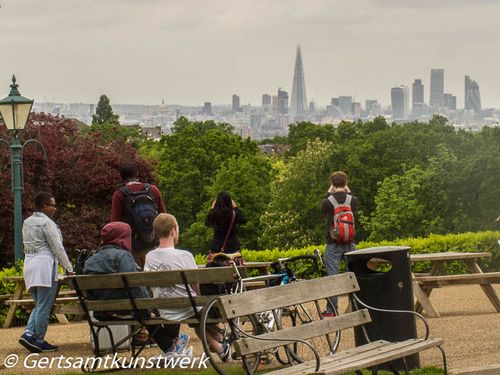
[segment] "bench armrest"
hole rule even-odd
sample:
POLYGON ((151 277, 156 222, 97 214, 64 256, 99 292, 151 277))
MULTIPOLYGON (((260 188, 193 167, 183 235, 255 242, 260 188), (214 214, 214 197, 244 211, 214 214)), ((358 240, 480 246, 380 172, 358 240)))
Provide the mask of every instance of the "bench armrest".
POLYGON ((361 305, 369 310, 391 313, 399 313, 412 314, 416 316, 423 321, 425 327, 425 331, 424 340, 427 340, 429 336, 429 329, 430 331, 429 325, 425 317, 419 313, 416 312, 411 310, 394 310, 378 308, 368 305, 361 300, 357 295, 357 294, 353 292, 352 295, 355 301, 361 305))

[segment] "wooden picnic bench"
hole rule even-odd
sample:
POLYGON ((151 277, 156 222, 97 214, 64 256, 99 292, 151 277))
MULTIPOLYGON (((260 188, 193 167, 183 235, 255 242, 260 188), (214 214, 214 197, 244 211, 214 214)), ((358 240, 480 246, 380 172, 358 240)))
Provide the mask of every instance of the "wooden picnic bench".
POLYGON ((491 257, 491 254, 486 252, 442 252, 438 253, 418 254, 410 254, 410 261, 413 263, 421 261, 431 261, 431 269, 429 273, 424 275, 413 274, 413 288, 414 294, 417 300, 415 307, 416 312, 425 311, 428 317, 440 317, 440 314, 430 300, 430 296, 433 289, 446 286, 463 285, 479 285, 497 312, 500 312, 500 301, 492 285, 500 283, 500 272, 483 272, 478 263, 479 258, 491 257), (449 275, 445 273, 445 263, 451 261, 460 261, 465 263, 470 273, 466 274, 449 275))
MULTIPOLYGON (((2 328, 8 328, 12 326, 15 316, 16 311, 20 308, 30 311, 34 308, 34 302, 31 296, 26 289, 24 279, 22 276, 15 276, 11 277, 2 278, 3 282, 11 282, 16 284, 14 293, 10 295, 5 295, 2 302, 10 307, 9 308, 2 328)), ((60 288, 66 283, 64 278, 60 277, 58 283, 56 297, 52 311, 55 315, 57 320, 62 324, 69 324, 64 312, 61 312, 61 307, 67 305, 73 305, 79 301, 74 290, 64 290, 60 288)), ((70 313, 71 309, 67 309, 65 313, 70 313)))
MULTIPOLYGON (((363 330, 368 343, 360 346, 330 355, 320 357, 314 347, 315 359, 299 363, 295 356, 288 355, 290 366, 271 372, 274 375, 311 374, 322 374, 326 375, 341 374, 351 371, 361 374, 361 369, 368 368, 372 369, 373 373, 377 373, 377 366, 396 360, 402 360, 405 367, 404 358, 424 350, 436 347, 441 351, 443 358, 443 366, 446 374, 446 357, 442 348, 443 338, 429 338, 427 323, 425 338, 414 338, 398 342, 379 340, 371 343, 363 326, 371 322, 368 306, 342 315, 317 320, 303 325, 285 327, 269 332, 256 333, 255 336, 242 333, 238 326, 239 319, 267 311, 275 311, 295 305, 316 301, 335 295, 348 295, 354 307, 359 307, 360 302, 355 293, 360 290, 354 273, 347 273, 235 294, 217 297, 218 308, 223 319, 228 322, 236 339, 233 343, 237 355, 241 357, 246 372, 251 375, 255 369, 250 362, 253 355, 264 352, 273 348, 282 347, 286 351, 293 350, 293 343, 303 342, 341 330, 357 327, 363 330)), ((415 314, 425 321, 422 316, 413 312, 405 312, 415 314)))
MULTIPOLYGON (((143 327, 152 325, 171 324, 198 324, 201 312, 197 312, 208 302, 213 300, 214 296, 195 296, 151 298, 133 298, 132 289, 139 287, 167 287, 175 285, 210 284, 214 283, 219 284, 234 283, 239 278, 233 267, 220 267, 212 268, 177 270, 152 272, 137 272, 91 275, 69 276, 76 292, 80 303, 79 309, 87 320, 94 343, 94 356, 98 357, 111 352, 115 353, 122 344, 132 338, 143 327), (168 320, 158 317, 145 320, 141 319, 141 310, 162 309, 177 309, 193 308, 193 317, 179 321, 168 320), (127 291, 128 298, 99 300, 89 298, 90 292, 97 290, 116 290, 127 291), (117 311, 127 311, 131 313, 124 319, 95 320, 92 313, 113 313, 117 311), (134 326, 127 335, 119 340, 115 340, 110 326, 125 325, 134 326), (107 331, 111 347, 105 350, 101 350, 99 334, 103 328, 107 331)), ((137 350, 132 339, 132 357, 136 358, 140 353, 143 347, 137 350)), ((240 268, 239 273, 245 274, 244 268, 240 268)))

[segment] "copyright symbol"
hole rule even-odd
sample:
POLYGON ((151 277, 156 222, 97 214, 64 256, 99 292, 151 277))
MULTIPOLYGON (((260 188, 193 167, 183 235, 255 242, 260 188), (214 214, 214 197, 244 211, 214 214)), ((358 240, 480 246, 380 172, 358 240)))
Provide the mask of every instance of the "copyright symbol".
POLYGON ((14 354, 9 354, 4 360, 4 364, 6 368, 12 368, 16 366, 19 360, 19 359, 18 355, 14 354))

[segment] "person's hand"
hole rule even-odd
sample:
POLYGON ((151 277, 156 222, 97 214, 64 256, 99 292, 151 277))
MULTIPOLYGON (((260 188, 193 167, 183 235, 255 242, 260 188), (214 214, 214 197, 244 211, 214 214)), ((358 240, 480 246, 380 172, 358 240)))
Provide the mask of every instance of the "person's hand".
POLYGON ((65 275, 68 276, 72 276, 77 274, 73 271, 69 272, 70 271, 66 271, 65 275))
POLYGON ((235 204, 234 200, 231 200, 232 204, 232 207, 233 209, 237 207, 236 202, 235 204))
POLYGON ((500 223, 500 217, 499 215, 496 219, 497 224, 499 221, 500 223))
POLYGON ((328 193, 333 193, 334 192, 334 188, 333 185, 330 184, 328 191, 328 193))
POLYGON ((344 190, 346 193, 350 193, 351 192, 348 186, 346 185, 344 189, 344 190))
POLYGON ((212 209, 216 208, 215 207, 216 201, 215 199, 212 203, 211 208, 212 209))

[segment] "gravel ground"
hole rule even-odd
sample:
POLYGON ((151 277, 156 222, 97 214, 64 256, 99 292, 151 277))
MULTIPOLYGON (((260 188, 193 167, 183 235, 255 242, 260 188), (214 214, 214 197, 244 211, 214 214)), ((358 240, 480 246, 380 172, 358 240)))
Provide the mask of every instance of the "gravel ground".
MULTIPOLYGON (((442 315, 441 318, 429 319, 432 337, 444 337, 444 348, 447 354, 449 369, 458 369, 481 366, 494 365, 500 367, 500 314, 495 312, 493 307, 479 286, 458 286, 433 290, 431 300, 442 315)), ((68 325, 50 324, 46 338, 49 342, 59 345, 59 351, 45 355, 48 359, 63 355, 67 357, 87 356, 91 355, 88 327, 86 323, 73 323, 68 325)), ((45 374, 60 372, 80 372, 80 370, 32 369, 22 367, 28 353, 17 341, 23 330, 22 326, 17 328, 0 329, 0 373, 11 374, 30 373, 45 374), (4 365, 7 357, 16 354, 19 358, 19 363, 14 367, 8 370, 4 365)), ((440 352, 436 348, 420 353, 421 365, 442 367, 440 352)), ((201 345, 194 332, 184 325, 182 330, 191 334, 195 355, 200 355, 202 351, 201 345)), ((353 336, 351 331, 344 331, 340 349, 353 345, 353 336)), ((151 356, 159 354, 159 350, 154 348, 144 351, 145 356, 151 356)), ((494 286, 498 295, 500 295, 500 285, 494 286)), ((341 310, 345 305, 346 301, 341 299, 341 310)))

